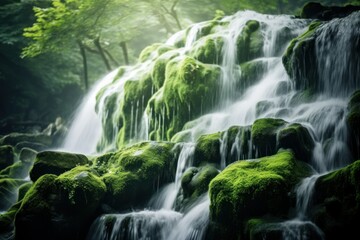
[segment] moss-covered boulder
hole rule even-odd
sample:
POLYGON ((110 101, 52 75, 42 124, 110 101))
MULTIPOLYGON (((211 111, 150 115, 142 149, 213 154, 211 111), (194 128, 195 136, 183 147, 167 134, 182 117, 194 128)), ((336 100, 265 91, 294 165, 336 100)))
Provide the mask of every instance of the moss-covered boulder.
POLYGON ((191 53, 189 54, 199 61, 203 63, 212 64, 221 64, 222 50, 224 42, 222 37, 218 35, 214 34, 213 34, 202 38, 197 41, 196 42, 194 47, 191 53))
POLYGON ((221 158, 220 151, 220 143, 222 132, 219 132, 211 134, 205 135, 200 136, 196 142, 194 156, 194 166, 200 166, 198 165, 202 162, 212 163, 215 164, 220 165, 221 158))
POLYGON ((106 191, 106 186, 95 173, 88 168, 83 166, 79 166, 59 176, 47 174, 39 178, 37 182, 32 186, 23 199, 15 219, 15 239, 84 239, 91 224, 96 217, 99 205, 106 191))
POLYGON ((293 150, 297 158, 306 162, 310 163, 311 161, 313 149, 315 145, 314 141, 309 132, 307 128, 297 123, 293 123, 288 125, 284 128, 279 131, 277 136, 278 142, 278 147, 281 148, 287 149, 289 148, 293 150))
POLYGON ((6 146, 0 146, 0 170, 5 168, 13 164, 15 156, 14 153, 13 147, 9 145, 4 145, 6 146))
POLYGON ((30 176, 31 180, 35 182, 38 178, 45 174, 52 174, 59 175, 77 166, 81 165, 85 165, 89 163, 89 161, 85 155, 62 152, 52 151, 44 151, 37 154, 35 159, 34 164, 30 172, 30 176))
POLYGON ((265 118, 261 118, 263 119, 258 119, 253 123, 251 133, 252 139, 252 143, 256 149, 256 153, 258 157, 266 156, 274 154, 277 152, 277 132, 288 123, 281 119, 265 118))
POLYGON ((153 95, 149 102, 147 110, 149 116, 151 116, 150 126, 150 138, 153 140, 170 140, 173 135, 181 130, 186 122, 194 119, 204 113, 210 110, 213 106, 213 102, 208 99, 216 99, 217 93, 218 80, 220 75, 220 66, 214 65, 204 64, 190 57, 178 57, 171 60, 166 66, 166 73, 164 85, 158 92, 153 95))
POLYGON ((15 148, 16 152, 20 152, 22 148, 28 148, 32 149, 36 151, 43 151, 49 149, 49 146, 44 144, 35 142, 22 141, 18 143, 17 143, 14 148, 15 148))
POLYGON ((261 56, 263 53, 263 46, 264 42, 259 22, 255 20, 249 20, 244 27, 237 40, 237 53, 238 63, 242 63, 256 58, 261 56))
POLYGON ((317 81, 319 78, 317 67, 317 58, 315 48, 315 40, 318 33, 315 31, 321 26, 321 22, 315 21, 309 25, 308 30, 304 33, 296 38, 292 40, 285 53, 283 56, 282 60, 286 70, 290 77, 295 80, 295 85, 296 89, 305 90, 315 90, 317 86, 317 81))
POLYGON ((360 91, 358 90, 353 93, 348 104, 348 112, 346 120, 347 120, 347 124, 349 128, 350 138, 350 146, 352 153, 356 160, 360 158, 360 91))
POLYGON ((208 164, 198 168, 194 167, 188 168, 183 175, 181 181, 181 187, 180 196, 178 196, 176 203, 176 209, 183 209, 183 208, 197 200, 200 196, 208 191, 209 184, 212 179, 219 174, 219 170, 213 165, 208 164))
POLYGON ((313 202, 310 215, 313 222, 322 229, 325 234, 325 238, 329 240, 343 238, 350 239, 357 234, 360 220, 360 159, 350 165, 341 169, 322 176, 317 179, 314 189, 313 202))
POLYGON ((296 160, 292 151, 280 151, 275 155, 253 160, 235 162, 227 167, 211 181, 209 189, 211 203, 210 206, 210 216, 218 231, 219 238, 224 239, 235 239, 243 234, 245 226, 246 220, 262 216, 268 214, 278 217, 286 216, 290 207, 294 204, 294 195, 290 194, 302 178, 309 176, 312 172, 310 167, 305 163, 296 160))
POLYGON ((118 152, 109 154, 96 159, 93 167, 103 173, 102 179, 107 187, 107 191, 104 202, 115 209, 124 210, 133 207, 137 207, 145 202, 155 192, 163 185, 174 180, 176 168, 176 163, 172 150, 174 143, 166 143, 144 142, 119 150, 118 152))
POLYGON ((171 46, 160 43, 155 43, 147 47, 141 52, 139 56, 139 60, 140 62, 144 62, 148 60, 153 59, 164 53, 173 49, 173 47, 171 46))

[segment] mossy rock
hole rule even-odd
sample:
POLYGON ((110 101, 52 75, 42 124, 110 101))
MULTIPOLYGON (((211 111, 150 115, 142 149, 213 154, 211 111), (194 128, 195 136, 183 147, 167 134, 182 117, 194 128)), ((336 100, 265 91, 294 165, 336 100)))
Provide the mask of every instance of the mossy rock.
POLYGON ((185 123, 198 117, 209 110, 213 107, 213 101, 208 101, 210 95, 212 99, 216 99, 217 93, 218 80, 220 75, 220 66, 204 64, 189 57, 178 57, 171 60, 166 66, 166 77, 163 87, 156 93, 152 97, 149 102, 147 109, 148 115, 151 116, 150 127, 150 139, 155 140, 170 140, 172 136, 181 130, 185 123))
POLYGON ((52 138, 49 136, 45 134, 40 134, 20 133, 12 133, 5 136, 0 139, 0 144, 3 145, 10 145, 14 146, 19 143, 21 142, 25 142, 38 143, 42 144, 46 146, 51 146, 52 142, 52 138))
POLYGON ((360 221, 360 160, 359 160, 343 168, 329 173, 318 178, 315 184, 313 199, 313 204, 310 213, 311 219, 317 226, 321 228, 325 235, 325 239, 337 239, 341 238, 350 239, 357 234, 357 228, 360 221))
POLYGON ((85 165, 89 163, 89 162, 86 156, 81 154, 76 154, 63 152, 49 151, 44 151, 37 154, 34 163, 33 167, 30 172, 30 179, 35 182, 38 178, 45 174, 52 174, 59 175, 65 172, 70 170, 75 167, 81 165, 85 165))
POLYGON ((244 230, 246 220, 269 214, 276 217, 281 217, 286 216, 290 207, 293 207, 294 197, 291 193, 300 180, 312 174, 311 168, 305 163, 296 160, 294 154, 290 151, 280 151, 275 155, 253 160, 235 162, 227 167, 211 181, 209 191, 211 203, 210 206, 210 212, 211 220, 220 226, 222 239, 236 239, 244 230))
POLYGON ((1 198, 0 205, 0 211, 6 211, 10 207, 17 201, 18 197, 18 189, 22 184, 26 182, 25 180, 17 179, 6 178, 2 178, 1 180, 0 178, 0 200, 1 198))
POLYGON ((347 124, 349 128, 350 138, 350 148, 354 157, 357 159, 360 158, 360 105, 360 90, 358 90, 353 93, 350 98, 348 105, 348 113, 346 117, 347 124))
POLYGON ((9 145, 4 145, 6 146, 0 146, 0 170, 5 168, 13 164, 15 156, 14 153, 13 147, 9 145))
POLYGON ((295 80, 295 88, 299 90, 305 90, 307 89, 316 90, 317 86, 317 81, 319 78, 317 67, 317 57, 315 51, 315 40, 318 33, 315 31, 321 26, 321 22, 317 21, 313 21, 309 26, 307 31, 298 37, 292 40, 285 53, 283 56, 282 60, 285 68, 290 77, 295 80))
POLYGON ((277 136, 278 140, 278 147, 281 148, 287 149, 289 148, 293 150, 297 159, 302 160, 308 163, 312 162, 311 161, 313 149, 315 145, 314 141, 311 136, 307 128, 298 123, 294 123, 288 125, 284 128, 279 131, 277 136))
POLYGON ((249 20, 244 27, 237 40, 237 53, 238 63, 240 64, 250 60, 252 60, 259 57, 263 55, 263 46, 264 42, 263 37, 261 31, 261 27, 259 22, 255 20, 249 20))
POLYGON ((38 180, 30 189, 23 198, 22 203, 15 219, 15 239, 84 239, 91 224, 96 217, 100 203, 106 191, 106 187, 99 177, 88 168, 83 166, 79 166, 59 176, 48 174, 42 176, 38 180))
POLYGON ((192 51, 190 55, 199 61, 203 63, 212 64, 221 64, 222 50, 224 42, 222 37, 218 35, 212 34, 214 35, 209 35, 200 39, 196 42, 192 51))
POLYGON ((261 101, 257 102, 256 107, 255 113, 257 118, 258 117, 265 113, 269 110, 275 107, 275 104, 273 102, 266 100, 261 101))
POLYGON ((118 147, 124 146, 125 144, 129 143, 129 140, 137 139, 140 131, 141 121, 141 117, 146 108, 147 104, 153 93, 153 88, 154 88, 152 80, 150 73, 145 73, 147 74, 141 75, 139 80, 129 80, 125 82, 124 89, 124 97, 120 107, 122 122, 123 125, 121 130, 122 132, 118 136, 118 147))
POLYGON ((155 43, 147 47, 141 52, 139 56, 139 60, 140 62, 144 62, 151 59, 154 59, 164 53, 173 49, 175 49, 171 46, 159 43, 155 43))
POLYGON ((208 191, 210 181, 219 174, 219 170, 213 165, 207 164, 198 168, 192 167, 187 169, 183 175, 181 181, 181 192, 177 199, 176 205, 176 209, 183 209, 190 204, 197 200, 200 196, 208 191))
POLYGON ((252 128, 252 143, 255 147, 257 151, 257 156, 260 157, 274 154, 277 150, 277 132, 288 123, 281 119, 265 118, 261 118, 263 119, 258 119, 253 123, 252 128))
POLYGON ((159 57, 156 60, 152 69, 151 75, 152 81, 156 91, 160 89, 163 85, 165 81, 165 76, 166 66, 169 61, 179 55, 179 53, 175 51, 170 51, 168 52, 163 54, 159 57))
POLYGON ((119 210, 124 210, 133 207, 137 207, 142 204, 163 185, 174 180, 176 168, 176 163, 172 149, 175 145, 172 143, 142 142, 122 149, 117 152, 95 160, 94 168, 105 174, 101 177, 107 187, 107 192, 104 200, 107 205, 119 210))
POLYGON ((33 183, 34 182, 27 182, 23 184, 19 187, 18 192, 18 201, 20 201, 24 198, 25 194, 29 191, 29 189, 32 187, 33 183))
POLYGON ((250 86, 256 83, 260 80, 267 69, 267 67, 268 63, 265 61, 261 59, 255 59, 255 60, 244 62, 240 65, 241 73, 239 81, 237 81, 236 86, 236 87, 239 91, 243 92, 250 86))
POLYGON ((198 165, 202 162, 212 163, 215 164, 220 165, 221 158, 220 151, 220 141, 222 133, 220 132, 219 132, 211 134, 205 135, 200 136, 196 142, 194 156, 194 166, 200 166, 198 165))

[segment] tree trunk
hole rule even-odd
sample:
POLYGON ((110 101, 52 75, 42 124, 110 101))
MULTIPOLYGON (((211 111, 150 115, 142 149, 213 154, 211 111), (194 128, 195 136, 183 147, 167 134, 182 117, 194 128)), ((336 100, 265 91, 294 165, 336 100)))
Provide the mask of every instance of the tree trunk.
POLYGON ((127 46, 125 41, 121 41, 123 42, 120 42, 120 46, 122 49, 124 60, 126 65, 129 65, 129 60, 127 46))
POLYGON ((80 47, 80 52, 82 57, 83 63, 83 73, 84 83, 86 91, 87 91, 89 87, 88 80, 88 72, 87 59, 85 49, 81 41, 78 41, 79 49, 80 47))
POLYGON ((102 59, 103 60, 106 67, 108 71, 111 71, 111 67, 109 62, 105 55, 105 54, 101 46, 100 42, 99 37, 94 40, 94 43, 99 52, 102 59))

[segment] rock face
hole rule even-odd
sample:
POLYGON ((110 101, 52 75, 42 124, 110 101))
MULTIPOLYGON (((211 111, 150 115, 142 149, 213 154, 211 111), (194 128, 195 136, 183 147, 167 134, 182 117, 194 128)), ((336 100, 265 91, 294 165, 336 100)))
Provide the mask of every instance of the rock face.
POLYGON ((7 145, 3 146, 0 146, 0 169, 3 169, 9 166, 13 163, 14 159, 14 151, 12 147, 13 146, 7 145))
POLYGON ((123 149, 115 153, 109 154, 96 159, 93 167, 102 175, 101 178, 107 187, 107 191, 104 200, 106 204, 117 210, 124 210, 133 207, 137 207, 144 203, 154 192, 164 184, 173 180, 175 176, 176 164, 172 150, 174 144, 169 143, 143 142, 123 149))
POLYGON ((360 91, 358 90, 353 93, 348 104, 348 108, 347 123, 349 128, 350 138, 350 146, 352 153, 356 160, 360 158, 360 91))
POLYGON ((290 196, 296 185, 302 178, 309 176, 312 172, 308 165, 296 160, 293 153, 289 151, 280 151, 275 155, 253 160, 235 162, 227 167, 217 176, 211 181, 209 191, 211 203, 210 207, 211 215, 211 219, 214 223, 217 232, 215 238, 226 239, 236 239, 244 234, 245 222, 249 219, 263 216, 269 214, 276 217, 286 216, 293 203, 290 196))
POLYGON ((360 10, 360 6, 348 5, 347 5, 343 7, 333 6, 324 6, 320 3, 316 2, 309 2, 304 6, 300 15, 301 18, 307 18, 325 20, 330 20, 334 18, 341 18, 346 16, 352 13, 352 12, 360 10))

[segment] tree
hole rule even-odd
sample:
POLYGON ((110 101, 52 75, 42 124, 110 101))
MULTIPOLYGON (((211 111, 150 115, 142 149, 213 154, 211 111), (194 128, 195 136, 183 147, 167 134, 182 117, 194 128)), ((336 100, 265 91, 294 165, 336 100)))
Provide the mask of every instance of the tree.
POLYGON ((53 0, 51 6, 46 8, 34 7, 36 22, 30 27, 24 29, 24 36, 33 40, 28 46, 23 49, 22 57, 33 57, 46 52, 60 52, 64 49, 73 49, 77 46, 81 55, 83 60, 84 78, 85 87, 88 88, 88 65, 86 51, 91 47, 90 41, 95 48, 94 52, 98 53, 101 57, 106 66, 107 70, 112 70, 107 55, 112 55, 108 52, 106 54, 101 45, 101 36, 103 29, 109 28, 112 23, 111 20, 112 15, 107 13, 124 4, 127 0, 106 0, 102 1, 92 0, 53 0))

